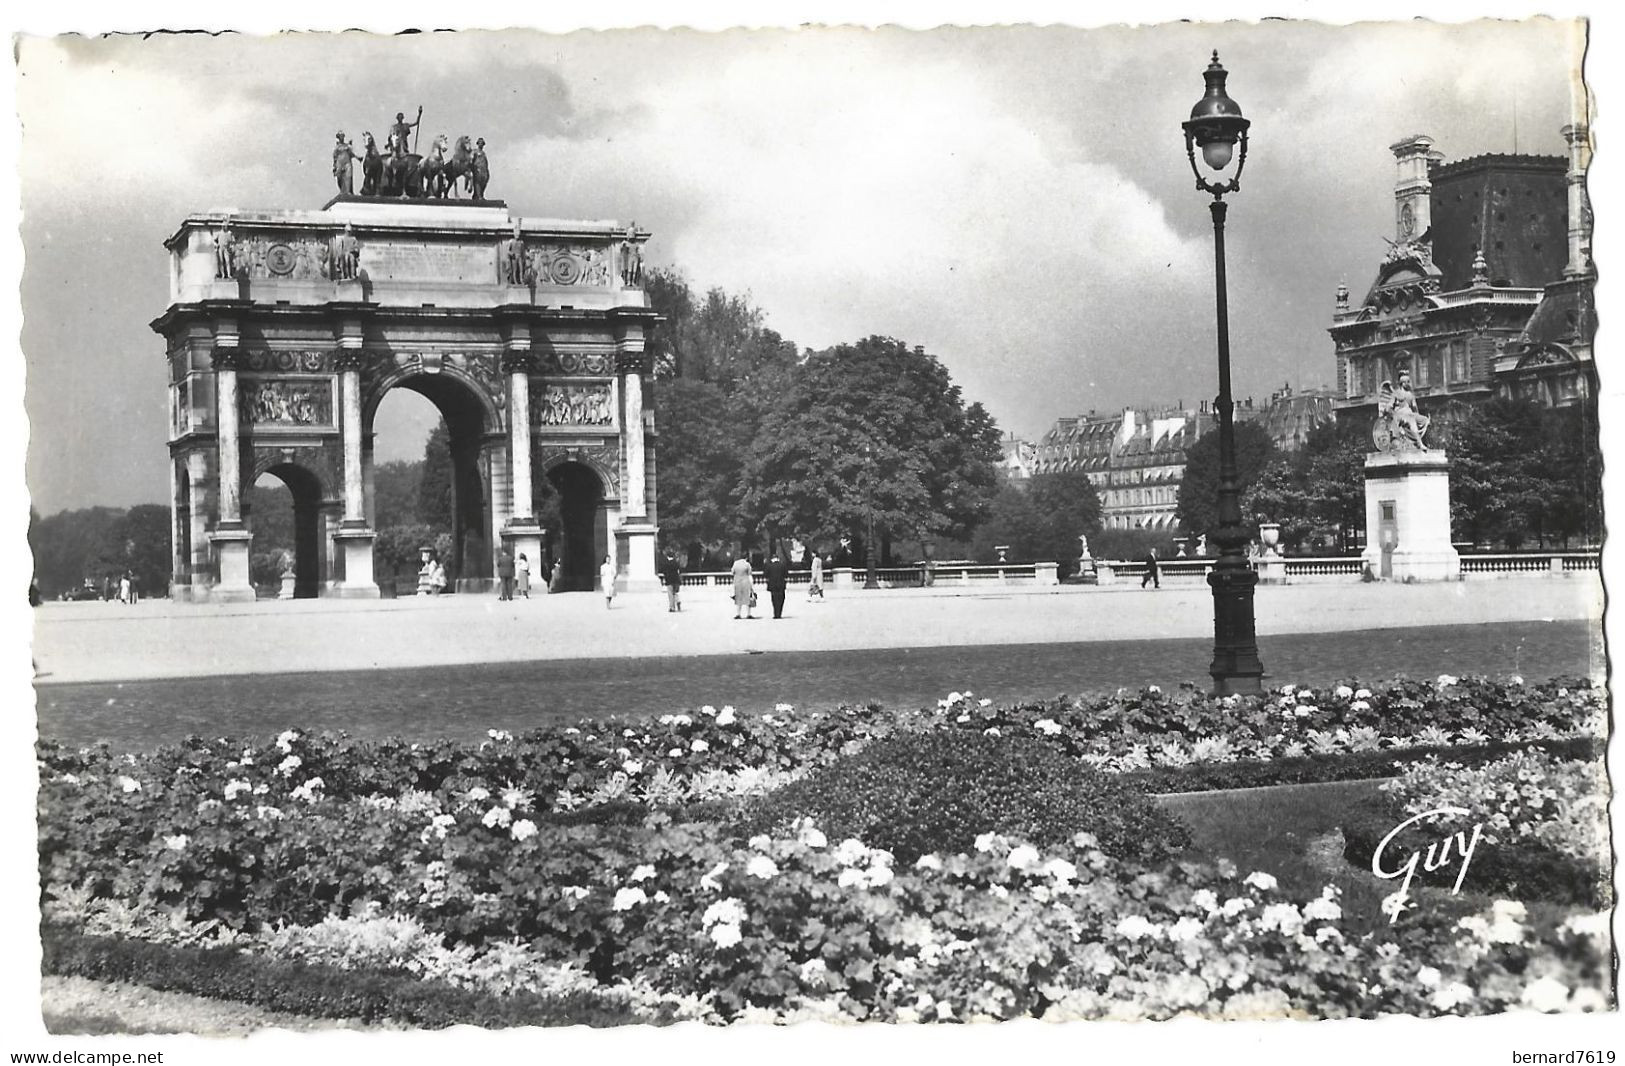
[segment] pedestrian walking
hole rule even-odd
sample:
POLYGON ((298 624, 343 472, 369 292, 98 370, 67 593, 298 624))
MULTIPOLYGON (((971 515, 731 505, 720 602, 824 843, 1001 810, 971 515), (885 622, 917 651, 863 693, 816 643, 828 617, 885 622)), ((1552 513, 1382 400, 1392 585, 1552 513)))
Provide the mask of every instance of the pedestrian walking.
POLYGON ((617 571, 616 566, 611 556, 606 554, 599 573, 602 589, 606 599, 606 609, 610 608, 615 595, 617 571))
POLYGON ((673 550, 668 548, 659 566, 659 575, 668 595, 668 612, 679 612, 681 608, 680 594, 681 584, 681 569, 673 550))
POLYGON ((131 578, 127 571, 119 580, 118 589, 118 602, 128 605, 131 601, 131 578))
POLYGON ((530 596, 530 589, 531 567, 525 553, 520 553, 515 564, 516 582, 516 592, 528 600, 530 596))
POLYGON ((1147 553, 1144 560, 1145 570, 1142 579, 1142 590, 1149 582, 1155 588, 1160 589, 1160 566, 1155 549, 1151 548, 1147 553))
POLYGON ((789 565, 781 552, 775 551, 765 566, 765 576, 773 611, 773 619, 777 620, 782 618, 786 595, 789 572, 789 565))
POLYGON ((754 619, 751 611, 756 602, 751 563, 742 553, 732 564, 733 597, 736 608, 735 618, 754 619))
POLYGON ((811 568, 811 575, 808 593, 809 602, 815 599, 822 602, 824 598, 823 581, 823 559, 815 552, 812 557, 811 568))
POLYGON ((430 583, 433 594, 437 596, 444 593, 448 584, 446 569, 438 554, 431 559, 430 583))
POLYGON ((505 546, 499 553, 497 561, 497 575, 500 587, 499 601, 511 601, 513 597, 513 592, 515 572, 515 559, 505 546))

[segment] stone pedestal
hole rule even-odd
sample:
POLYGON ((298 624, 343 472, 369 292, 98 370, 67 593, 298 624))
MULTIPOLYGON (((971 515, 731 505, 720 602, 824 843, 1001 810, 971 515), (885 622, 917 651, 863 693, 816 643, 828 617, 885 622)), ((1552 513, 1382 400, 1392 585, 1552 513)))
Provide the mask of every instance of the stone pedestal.
POLYGON ((501 537, 503 545, 515 560, 517 577, 517 562, 522 553, 530 566, 530 593, 532 597, 548 593, 547 583, 542 579, 542 528, 534 523, 512 523, 502 530, 501 537))
POLYGON ((1459 555, 1450 542, 1449 459, 1442 450, 1421 450, 1368 454, 1365 464, 1365 486, 1367 547, 1362 557, 1365 566, 1379 579, 1407 582, 1459 579, 1461 571, 1459 555))
POLYGON ((1259 556, 1256 562, 1255 567, 1258 577, 1258 584, 1263 585, 1285 584, 1287 580, 1285 562, 1284 557, 1272 551, 1266 551, 1264 555, 1259 556))
POLYGON ((1058 570, 1058 564, 1053 562, 1036 562, 1035 567, 1035 584, 1042 586, 1059 585, 1058 570))
POLYGON ((257 598, 251 582, 249 553, 252 536, 246 529, 231 529, 218 529, 209 535, 218 561, 219 580, 209 589, 208 598, 210 602, 251 602, 257 598))
POLYGON ((329 594, 338 598, 374 599, 380 597, 380 592, 373 576, 373 557, 372 552, 375 534, 369 527, 340 529, 332 535, 342 554, 344 563, 344 579, 330 588, 329 594))
POLYGON ((835 567, 830 571, 831 577, 831 586, 838 589, 850 589, 854 587, 854 570, 850 567, 835 567))
POLYGON ((624 556, 618 550, 618 557, 624 557, 627 561, 621 590, 634 593, 662 591, 656 568, 655 555, 656 526, 642 519, 630 519, 623 522, 615 531, 616 540, 625 545, 624 556))
POLYGON ((296 597, 296 573, 289 571, 282 574, 278 599, 290 600, 296 597))

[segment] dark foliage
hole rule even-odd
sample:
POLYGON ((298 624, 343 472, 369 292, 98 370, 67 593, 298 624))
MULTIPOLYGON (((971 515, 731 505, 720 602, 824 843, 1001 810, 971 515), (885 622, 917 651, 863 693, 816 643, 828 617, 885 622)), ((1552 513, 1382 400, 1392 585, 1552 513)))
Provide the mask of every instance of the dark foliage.
POLYGON ((797 817, 810 817, 832 840, 853 837, 893 852, 899 862, 911 862, 926 853, 958 853, 972 848, 977 835, 994 831, 1041 847, 1061 843, 1084 831, 1094 834, 1102 851, 1115 857, 1153 861, 1188 843, 1188 832, 1136 790, 1111 777, 1087 770, 1042 742, 934 731, 897 734, 767 795, 745 809, 740 829, 746 836, 786 825, 797 817))
POLYGON ((223 948, 197 949, 86 935, 48 925, 42 928, 43 973, 136 984, 146 987, 244 1003, 264 1009, 310 1017, 404 1022, 428 1030, 464 1024, 487 1028, 564 1025, 611 1026, 641 1022, 627 1010, 600 997, 584 993, 555 997, 526 993, 497 997, 414 977, 355 972, 329 966, 267 959, 223 948))

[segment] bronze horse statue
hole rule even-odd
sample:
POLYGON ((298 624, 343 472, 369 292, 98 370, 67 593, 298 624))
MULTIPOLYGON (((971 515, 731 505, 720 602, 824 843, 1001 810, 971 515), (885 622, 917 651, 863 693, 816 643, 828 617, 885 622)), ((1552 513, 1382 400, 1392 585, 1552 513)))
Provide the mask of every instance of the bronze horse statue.
POLYGON ((421 155, 404 153, 397 145, 384 165, 382 183, 379 190, 380 196, 395 197, 421 198, 424 194, 423 171, 423 161, 421 155))
POLYGON ((470 138, 465 135, 458 138, 449 159, 445 155, 449 139, 443 134, 436 138, 423 164, 423 180, 425 195, 437 198, 456 197, 458 193, 458 180, 463 179, 466 193, 473 188, 473 153, 470 147, 470 138))

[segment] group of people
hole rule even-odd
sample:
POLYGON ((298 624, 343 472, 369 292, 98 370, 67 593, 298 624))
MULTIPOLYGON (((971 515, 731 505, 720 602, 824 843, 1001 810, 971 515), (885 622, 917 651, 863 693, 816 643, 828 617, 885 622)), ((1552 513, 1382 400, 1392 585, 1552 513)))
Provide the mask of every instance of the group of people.
POLYGON ((512 601, 519 595, 528 600, 530 595, 532 566, 525 553, 521 552, 516 556, 505 548, 499 554, 497 562, 497 575, 499 582, 499 600, 512 601))

